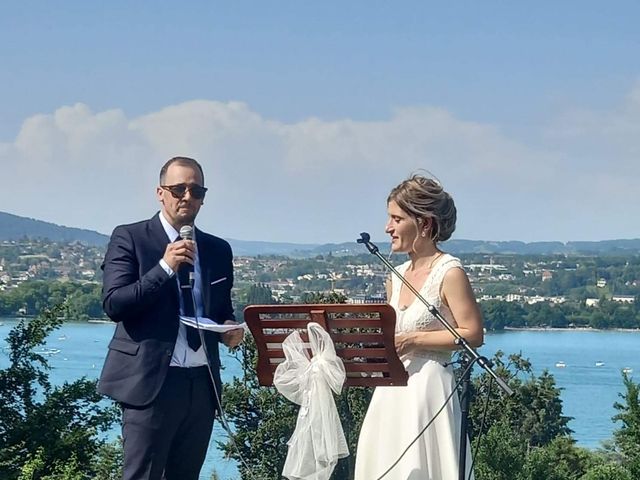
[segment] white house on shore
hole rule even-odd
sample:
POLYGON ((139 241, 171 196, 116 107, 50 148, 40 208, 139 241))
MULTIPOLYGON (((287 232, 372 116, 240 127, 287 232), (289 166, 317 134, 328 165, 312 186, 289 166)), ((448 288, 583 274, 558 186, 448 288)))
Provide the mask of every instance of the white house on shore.
POLYGON ((612 301, 631 304, 635 302, 635 297, 632 295, 615 295, 615 293, 612 297, 612 301))
POLYGON ((585 301, 585 305, 588 307, 597 307, 599 304, 599 299, 597 298, 587 298, 585 301))

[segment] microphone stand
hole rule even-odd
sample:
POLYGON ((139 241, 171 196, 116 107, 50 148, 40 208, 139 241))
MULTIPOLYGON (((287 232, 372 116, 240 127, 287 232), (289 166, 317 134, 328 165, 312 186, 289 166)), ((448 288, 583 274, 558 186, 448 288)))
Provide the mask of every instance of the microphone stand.
POLYGON ((424 304, 427 309, 451 334, 454 338, 454 343, 463 350, 461 357, 461 365, 463 369, 462 390, 460 395, 461 415, 461 422, 459 458, 459 480, 465 480, 466 458, 468 417, 470 402, 469 389, 472 366, 476 363, 492 376, 508 397, 513 394, 512 390, 492 369, 492 364, 485 356, 480 356, 442 315, 435 306, 431 305, 391 264, 388 260, 381 255, 377 246, 370 241, 370 234, 363 232, 357 242, 365 245, 371 254, 377 256, 390 271, 397 276, 408 289, 424 304))

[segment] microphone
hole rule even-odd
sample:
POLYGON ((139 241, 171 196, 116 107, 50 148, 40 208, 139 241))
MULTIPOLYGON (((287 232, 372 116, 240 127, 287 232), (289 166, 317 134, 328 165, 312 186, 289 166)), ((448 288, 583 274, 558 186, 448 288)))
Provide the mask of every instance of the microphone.
MULTIPOLYGON (((179 268, 180 288, 191 288, 195 279, 194 274, 194 269, 193 265, 185 262, 180 265, 179 268)), ((185 225, 180 228, 179 234, 182 240, 193 240, 193 227, 189 225, 185 225)))
POLYGON ((193 228, 189 225, 185 225, 180 228, 179 234, 180 236, 183 240, 192 240, 193 238, 193 228))
POLYGON ((369 233, 365 232, 361 232, 363 233, 360 233, 360 239, 357 239, 357 243, 362 243, 366 244, 369 243, 370 239, 370 237, 369 233))
POLYGON ((375 254, 379 251, 378 247, 372 243, 370 241, 370 237, 369 233, 365 232, 361 232, 360 235, 361 238, 357 239, 357 243, 364 244, 369 251, 370 253, 375 254))

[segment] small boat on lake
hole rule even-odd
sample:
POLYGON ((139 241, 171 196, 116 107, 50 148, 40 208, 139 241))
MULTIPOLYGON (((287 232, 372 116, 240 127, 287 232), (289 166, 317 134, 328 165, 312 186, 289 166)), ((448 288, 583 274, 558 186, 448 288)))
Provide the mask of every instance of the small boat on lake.
POLYGON ((560 368, 565 368, 566 366, 565 362, 563 361, 558 361, 557 363, 556 361, 555 367, 560 368))
POLYGON ((60 351, 60 349, 52 348, 44 348, 35 352, 36 353, 49 356, 58 354, 60 351))
POLYGON ((630 367, 626 367, 622 369, 622 372, 626 374, 630 374, 633 373, 633 369, 630 367))
POLYGON ((601 361, 596 361, 595 364, 596 367, 600 367, 605 365, 605 362, 601 361))

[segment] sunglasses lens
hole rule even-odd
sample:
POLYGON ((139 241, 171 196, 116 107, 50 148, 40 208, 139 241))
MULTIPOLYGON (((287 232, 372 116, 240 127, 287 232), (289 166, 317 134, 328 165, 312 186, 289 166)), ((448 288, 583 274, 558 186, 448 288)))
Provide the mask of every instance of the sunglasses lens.
POLYGON ((196 199, 203 199, 207 190, 206 188, 198 186, 195 186, 190 189, 191 193, 192 196, 196 199))
POLYGON ((169 190, 172 195, 177 198, 181 198, 185 195, 187 190, 186 186, 182 185, 177 185, 169 187, 169 190))
POLYGON ((178 199, 182 199, 185 195, 188 189, 192 198, 200 200, 204 198, 208 188, 197 185, 190 186, 183 184, 177 184, 179 185, 161 186, 166 190, 168 190, 173 197, 178 199))

